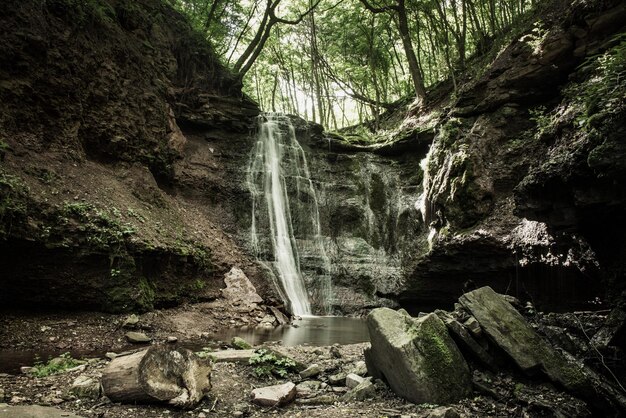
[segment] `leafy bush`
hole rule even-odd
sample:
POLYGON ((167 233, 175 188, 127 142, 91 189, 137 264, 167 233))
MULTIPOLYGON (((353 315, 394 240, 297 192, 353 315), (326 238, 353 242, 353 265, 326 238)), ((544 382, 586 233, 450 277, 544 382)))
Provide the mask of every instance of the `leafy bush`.
POLYGON ((585 82, 571 86, 566 91, 566 95, 574 101, 582 105, 584 112, 580 125, 593 125, 593 120, 621 112, 626 106, 626 97, 624 93, 626 89, 626 33, 621 33, 610 41, 615 45, 603 53, 589 57, 580 67, 580 71, 589 74, 588 78, 585 82))
POLYGON ((296 362, 288 357, 278 357, 276 354, 265 349, 259 349, 255 351, 255 355, 250 358, 249 363, 250 365, 257 366, 253 369, 253 373, 258 377, 264 377, 262 376, 270 377, 273 375, 284 377, 291 372, 296 372, 296 362))
POLYGON ((31 372, 34 376, 39 377, 44 377, 60 373, 67 370, 78 366, 84 363, 71 357, 70 353, 65 353, 57 357, 50 360, 46 363, 39 361, 36 362, 31 372))

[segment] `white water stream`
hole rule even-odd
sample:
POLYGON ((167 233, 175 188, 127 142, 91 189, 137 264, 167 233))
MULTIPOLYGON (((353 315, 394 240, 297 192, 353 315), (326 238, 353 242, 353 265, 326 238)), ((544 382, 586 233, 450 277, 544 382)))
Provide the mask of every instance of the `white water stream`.
POLYGON ((326 273, 317 285, 320 310, 327 314, 329 310, 330 298, 330 263, 325 251, 321 234, 316 194, 311 181, 304 151, 296 139, 294 127, 287 116, 276 114, 265 114, 260 116, 258 137, 252 153, 248 170, 247 181, 252 197, 252 214, 251 237, 252 244, 258 258, 269 264, 279 280, 281 296, 290 306, 293 314, 303 316, 312 315, 312 309, 310 299, 300 267, 297 241, 294 235, 292 212, 301 228, 307 228, 309 235, 302 243, 307 253, 315 253, 321 260, 326 273), (304 207, 290 208, 289 190, 301 200, 304 195, 311 201, 304 207), (264 225, 269 225, 270 238, 269 243, 264 234, 264 225))

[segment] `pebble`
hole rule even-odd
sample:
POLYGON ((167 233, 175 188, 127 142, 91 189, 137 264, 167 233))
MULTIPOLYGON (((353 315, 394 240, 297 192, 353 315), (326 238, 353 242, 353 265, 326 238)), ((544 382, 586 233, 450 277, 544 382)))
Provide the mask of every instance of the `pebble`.
POLYGON ((126 318, 122 325, 123 328, 132 328, 136 327, 139 322, 139 318, 136 314, 132 314, 126 318))
POLYGON ((357 361, 352 371, 352 373, 353 373, 359 376, 365 376, 367 373, 367 367, 365 362, 363 361, 357 361))
POLYGON ((312 364, 304 370, 300 372, 300 377, 304 379, 317 376, 321 373, 321 369, 319 365, 315 364, 312 364))
POLYGON ((105 355, 106 358, 112 360, 114 360, 118 355, 114 352, 107 352, 105 355))
POLYGON ((176 343, 178 340, 178 338, 174 336, 168 336, 167 339, 167 343, 176 343))
POLYGON ((351 373, 346 376, 345 383, 348 388, 352 389, 356 387, 364 381, 362 377, 357 375, 353 373, 351 373))
POLYGON ((153 340, 145 334, 140 332, 129 332, 125 334, 126 339, 131 343, 148 343, 153 340))

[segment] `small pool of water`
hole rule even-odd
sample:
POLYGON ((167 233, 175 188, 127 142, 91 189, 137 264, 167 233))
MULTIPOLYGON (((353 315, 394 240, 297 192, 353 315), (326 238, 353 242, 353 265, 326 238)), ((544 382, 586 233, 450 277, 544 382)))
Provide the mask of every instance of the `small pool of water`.
MULTIPOLYGON (((279 342, 283 345, 288 346, 300 345, 323 346, 335 344, 349 344, 360 343, 369 341, 369 335, 365 319, 344 317, 305 317, 295 321, 290 325, 280 326, 275 328, 257 327, 247 327, 225 329, 212 335, 210 339, 226 342, 230 342, 233 337, 237 336, 242 338, 252 345, 259 345, 266 342, 279 342)), ((21 366, 31 366, 38 361, 45 362, 69 350, 45 351, 30 350, 26 351, 14 350, 0 350, 0 373, 19 374, 21 366)), ((70 350, 70 355, 75 358, 104 357, 105 351, 80 351, 70 350)), ((193 349, 199 349, 204 346, 211 346, 211 343, 195 344, 189 345, 181 340, 181 345, 193 349)), ((140 346, 130 346, 126 349, 140 348, 140 346)))
POLYGON ((335 344, 349 344, 360 343, 369 341, 369 334, 365 320, 360 318, 340 317, 305 317, 294 321, 292 325, 279 326, 275 328, 255 327, 246 327, 226 329, 211 336, 215 339, 228 342, 235 336, 243 338, 253 346, 272 341, 279 341, 286 346, 302 345, 323 346, 335 344))

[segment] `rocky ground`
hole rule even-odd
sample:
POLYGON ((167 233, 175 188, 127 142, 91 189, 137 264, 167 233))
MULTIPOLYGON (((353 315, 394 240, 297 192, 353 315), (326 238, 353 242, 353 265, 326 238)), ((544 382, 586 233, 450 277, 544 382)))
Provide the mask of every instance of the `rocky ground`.
MULTIPOLYGON (((77 379, 99 381, 110 360, 105 354, 147 347, 129 344, 125 335, 129 330, 146 333, 156 343, 210 350, 234 349, 228 342, 218 342, 211 338, 211 333, 221 328, 268 322, 275 319, 261 306, 243 315, 230 304, 217 301, 144 314, 136 317, 95 313, 54 313, 26 314, 18 312, 4 313, 0 322, 0 348, 2 355, 0 381, 0 415, 16 406, 39 405, 53 407, 85 417, 221 417, 232 416, 335 417, 403 417, 504 416, 526 417, 545 416, 592 416, 592 410, 586 402, 572 396, 540 376, 526 376, 510 363, 491 371, 468 357, 473 391, 467 398, 451 405, 413 404, 397 396, 380 380, 372 379, 373 386, 361 395, 346 386, 345 375, 352 373, 362 376, 367 374, 363 353, 370 343, 319 347, 305 346, 285 347, 267 342, 263 347, 295 360, 301 370, 314 364, 318 366, 318 372, 306 377, 293 371, 283 377, 256 377, 253 366, 246 362, 219 361, 215 363, 211 377, 213 387, 206 398, 193 410, 182 410, 161 405, 125 405, 112 402, 97 393, 78 394, 73 388, 77 379), (74 357, 86 359, 85 363, 63 372, 44 377, 36 377, 19 371, 19 366, 32 366, 36 352, 45 362, 47 354, 57 355, 63 352, 75 353, 74 357), (250 402, 252 389, 293 381, 297 386, 296 400, 283 407, 261 407, 250 402), (177 337, 177 343, 167 343, 168 337, 177 337)), ((563 314, 543 314, 534 312, 531 306, 519 308, 532 323, 532 327, 558 347, 566 346, 569 351, 578 353, 580 362, 603 367, 592 351, 581 354, 590 341, 585 336, 595 334, 607 318, 608 312, 586 312, 563 314)), ((602 362, 618 373, 620 368, 606 356, 602 362)))

